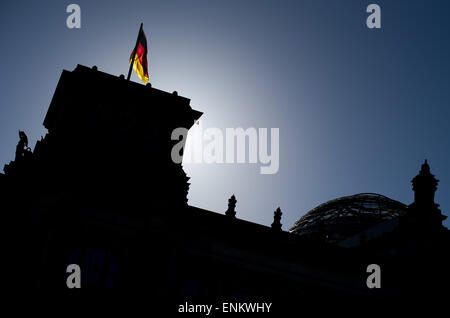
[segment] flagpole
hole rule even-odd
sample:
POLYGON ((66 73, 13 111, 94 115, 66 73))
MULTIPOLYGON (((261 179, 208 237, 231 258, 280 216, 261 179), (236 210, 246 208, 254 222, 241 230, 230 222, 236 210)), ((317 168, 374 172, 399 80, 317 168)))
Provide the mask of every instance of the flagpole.
POLYGON ((139 39, 139 35, 143 27, 143 23, 141 23, 137 38, 135 46, 132 52, 134 53, 133 56, 132 61, 130 65, 128 74, 127 79, 127 81, 129 81, 131 76, 132 69, 134 64, 135 58, 137 52, 137 48, 139 39))

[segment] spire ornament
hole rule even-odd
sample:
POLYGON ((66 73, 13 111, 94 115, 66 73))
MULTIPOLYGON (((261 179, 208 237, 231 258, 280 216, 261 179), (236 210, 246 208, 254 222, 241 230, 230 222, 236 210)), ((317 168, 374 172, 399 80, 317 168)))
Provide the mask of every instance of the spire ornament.
POLYGON ((272 229, 277 231, 281 231, 282 224, 281 223, 281 219, 282 213, 280 207, 278 207, 274 213, 274 220, 272 224, 271 225, 272 229))
POLYGON ((235 209, 237 201, 234 194, 229 198, 228 203, 228 208, 226 212, 225 211, 225 215, 231 218, 235 218, 236 213, 235 209))

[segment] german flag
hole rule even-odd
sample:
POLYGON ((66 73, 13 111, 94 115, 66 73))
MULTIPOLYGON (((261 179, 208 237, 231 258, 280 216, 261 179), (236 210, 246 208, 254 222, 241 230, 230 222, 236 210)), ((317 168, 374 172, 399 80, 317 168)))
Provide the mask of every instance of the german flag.
POLYGON ((147 42, 146 37, 143 30, 142 24, 141 24, 135 48, 133 50, 130 57, 130 63, 133 63, 133 67, 136 73, 141 80, 145 83, 147 83, 149 78, 148 74, 147 47, 147 42), (133 61, 133 56, 134 58, 134 64, 133 61))

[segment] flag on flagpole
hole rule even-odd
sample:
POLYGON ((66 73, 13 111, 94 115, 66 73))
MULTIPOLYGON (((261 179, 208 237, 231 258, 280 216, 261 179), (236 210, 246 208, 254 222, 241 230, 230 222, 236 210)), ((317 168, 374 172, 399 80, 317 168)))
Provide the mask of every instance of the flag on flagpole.
POLYGON ((140 28, 137 40, 135 47, 132 52, 130 58, 130 63, 133 64, 133 68, 140 79, 145 83, 147 83, 149 79, 148 73, 147 48, 147 41, 141 23, 141 28, 140 28))

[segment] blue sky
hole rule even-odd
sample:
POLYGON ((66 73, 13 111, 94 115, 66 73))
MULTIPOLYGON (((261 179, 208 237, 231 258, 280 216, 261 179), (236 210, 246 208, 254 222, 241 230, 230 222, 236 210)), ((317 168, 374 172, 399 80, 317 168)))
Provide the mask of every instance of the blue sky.
POLYGON ((287 229, 306 212, 319 204, 336 197, 363 192, 380 193, 405 203, 411 203, 413 198, 410 181, 417 173, 424 159, 428 159, 433 173, 441 180, 435 198, 446 216, 450 210, 450 133, 448 126, 450 115, 450 23, 448 17, 450 1, 330 1, 319 0, 299 1, 75 1, 81 8, 81 29, 67 29, 66 1, 19 1, 0 4, 1 75, 0 82, 0 166, 13 159, 18 129, 26 131, 33 147, 38 138, 46 133, 42 123, 62 69, 73 70, 77 64, 97 65, 99 70, 116 75, 127 74, 129 55, 136 39, 139 23, 143 22, 149 45, 149 69, 151 85, 166 91, 178 90, 179 94, 190 98, 192 107, 204 112, 202 126, 224 129, 237 127, 280 128, 280 168, 277 174, 261 175, 257 164, 191 164, 184 167, 191 179, 190 204, 220 212, 225 212, 228 198, 233 192, 237 198, 237 217, 270 226, 274 211, 279 205, 283 212, 283 229, 287 229), (378 31, 366 28, 366 6, 376 2, 381 8, 382 27, 378 31))

